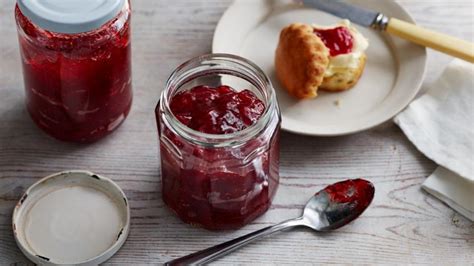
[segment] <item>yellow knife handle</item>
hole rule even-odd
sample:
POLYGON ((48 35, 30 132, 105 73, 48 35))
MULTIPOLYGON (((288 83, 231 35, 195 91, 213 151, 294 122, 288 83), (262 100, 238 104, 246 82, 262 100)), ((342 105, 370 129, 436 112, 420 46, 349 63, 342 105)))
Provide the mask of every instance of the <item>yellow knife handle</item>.
POLYGON ((467 61, 474 63, 474 43, 473 43, 460 39, 444 34, 429 30, 413 24, 400 20, 391 17, 386 27, 386 31, 391 34, 423 46, 428 47, 433 49, 467 61))

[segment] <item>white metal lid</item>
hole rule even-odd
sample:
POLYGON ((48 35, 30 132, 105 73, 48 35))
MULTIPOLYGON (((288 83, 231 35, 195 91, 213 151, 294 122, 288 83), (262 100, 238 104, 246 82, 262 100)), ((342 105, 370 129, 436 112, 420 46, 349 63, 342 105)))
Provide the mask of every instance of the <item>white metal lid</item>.
POLYGON ((49 31, 63 33, 78 33, 90 31, 100 27, 113 18, 118 15, 127 0, 17 0, 18 5, 23 14, 31 20, 35 24, 40 27, 49 31))
POLYGON ((130 212, 127 198, 121 189, 110 179, 85 171, 67 171, 45 177, 30 187, 24 194, 14 209, 12 221, 15 240, 22 251, 32 262, 42 265, 96 265, 105 261, 115 254, 123 244, 128 236, 130 220, 130 212))

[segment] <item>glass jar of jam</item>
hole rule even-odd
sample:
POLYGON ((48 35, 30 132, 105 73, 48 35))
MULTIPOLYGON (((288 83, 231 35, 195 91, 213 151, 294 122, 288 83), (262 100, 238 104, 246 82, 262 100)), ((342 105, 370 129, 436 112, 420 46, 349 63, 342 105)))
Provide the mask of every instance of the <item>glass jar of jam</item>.
POLYGON ((185 222, 212 230, 235 229, 249 223, 268 209, 279 183, 279 136, 281 117, 274 90, 269 80, 259 67, 245 59, 237 56, 222 54, 212 54, 195 58, 178 67, 168 80, 156 109, 156 114, 159 136, 161 161, 162 195, 164 202, 185 222))
POLYGON ((132 102, 131 67, 130 23, 131 13, 129 0, 112 0, 108 1, 98 0, 55 0, 41 1, 17 0, 15 11, 23 69, 27 109, 32 119, 43 131, 60 140, 75 142, 91 142, 99 139, 115 130, 126 118, 130 110, 132 102))

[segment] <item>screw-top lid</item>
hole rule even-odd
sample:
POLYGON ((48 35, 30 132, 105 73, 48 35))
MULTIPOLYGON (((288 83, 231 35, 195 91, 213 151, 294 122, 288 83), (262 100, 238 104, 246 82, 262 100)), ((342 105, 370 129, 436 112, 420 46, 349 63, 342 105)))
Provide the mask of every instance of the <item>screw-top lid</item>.
POLYGON ((79 33, 94 30, 100 27, 113 18, 118 15, 126 0, 18 0, 18 5, 23 14, 31 20, 35 24, 40 27, 49 31, 63 33, 79 33))
POLYGON ((130 212, 127 198, 121 189, 111 179, 85 171, 67 171, 45 177, 27 189, 14 209, 12 221, 14 236, 18 245, 23 253, 34 263, 42 265, 97 265, 109 259, 124 243, 128 235, 130 223, 130 212))

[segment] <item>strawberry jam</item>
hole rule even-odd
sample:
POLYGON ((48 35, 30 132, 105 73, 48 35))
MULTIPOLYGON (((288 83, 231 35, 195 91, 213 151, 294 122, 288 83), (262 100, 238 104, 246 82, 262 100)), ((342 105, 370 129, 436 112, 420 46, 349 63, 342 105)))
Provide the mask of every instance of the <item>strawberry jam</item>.
POLYGON ((363 179, 350 179, 333 184, 328 186, 323 190, 317 193, 325 193, 329 199, 328 205, 326 209, 326 219, 330 222, 333 229, 341 227, 353 220, 363 213, 373 200, 375 192, 375 188, 371 182, 363 179), (345 217, 345 219, 341 219, 341 215, 345 217))
MULTIPOLYGON (((178 215, 185 222, 211 229, 234 229, 248 223, 267 210, 270 204, 278 183, 279 137, 277 131, 251 139, 238 147, 224 147, 214 148, 191 144, 169 130, 165 129, 161 144, 163 199, 178 215), (175 149, 179 149, 181 160, 175 157, 175 149)), ((175 117, 183 124, 190 128, 202 133, 222 135, 236 133, 257 123, 265 111, 265 105, 253 92, 246 90, 238 92, 228 86, 221 86, 214 88, 203 86, 198 86, 191 89, 178 93, 171 99, 170 108, 175 117)))
POLYGON ((356 202, 364 209, 370 204, 373 198, 375 192, 374 187, 372 183, 363 179, 353 179, 339 182, 326 187, 324 190, 329 196, 332 202, 337 203, 345 203, 356 202))
POLYGON ((279 183, 279 144, 280 114, 273 89, 263 72, 243 58, 231 55, 216 54, 202 56, 191 60, 176 70, 169 80, 156 109, 160 146, 162 190, 162 197, 165 203, 186 223, 212 230, 235 229, 247 224, 268 210, 279 183), (193 84, 204 84, 235 72, 232 78, 238 77, 244 81, 248 81, 241 76, 252 74, 249 90, 236 90, 229 86, 198 86, 183 90, 181 82, 190 82, 189 78, 182 78, 189 73, 194 73, 193 84))
POLYGON ((323 42, 330 52, 330 55, 334 57, 335 56, 352 52, 353 46, 353 37, 351 33, 347 27, 340 26, 335 28, 327 29, 319 29, 315 28, 314 33, 319 37, 320 37, 323 42))
POLYGON ((81 33, 59 33, 46 30, 38 26, 23 14, 18 5, 15 10, 23 68, 24 79, 26 94, 26 105, 32 119, 43 131, 60 140, 76 142, 91 142, 99 139, 113 131, 124 121, 130 110, 132 101, 131 72, 130 19, 130 10, 129 5, 127 1, 124 7, 117 16, 100 27, 94 30, 81 33))
POLYGON ((254 124, 261 116, 265 109, 264 104, 250 90, 245 90, 238 92, 228 86, 221 86, 217 88, 212 88, 205 86, 199 86, 178 94, 171 100, 171 110, 181 123, 193 129, 203 133, 218 134, 234 133, 254 124))

